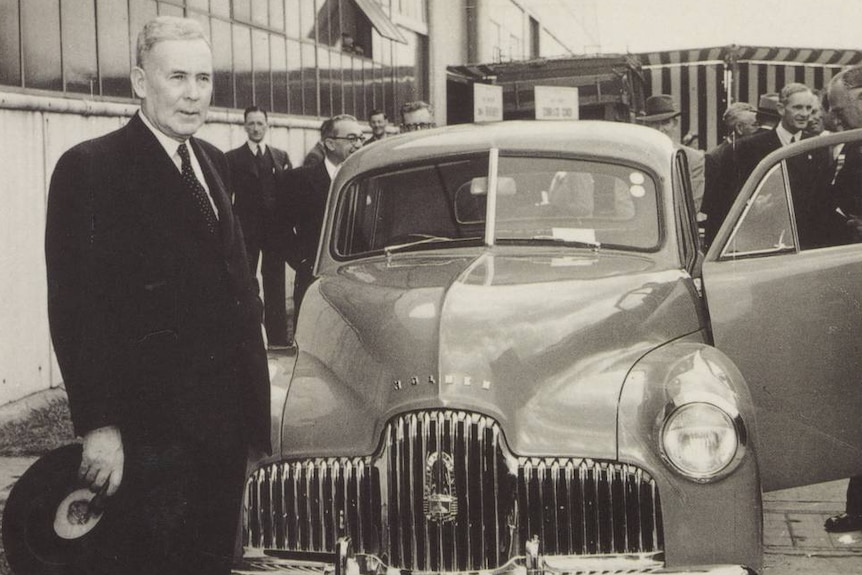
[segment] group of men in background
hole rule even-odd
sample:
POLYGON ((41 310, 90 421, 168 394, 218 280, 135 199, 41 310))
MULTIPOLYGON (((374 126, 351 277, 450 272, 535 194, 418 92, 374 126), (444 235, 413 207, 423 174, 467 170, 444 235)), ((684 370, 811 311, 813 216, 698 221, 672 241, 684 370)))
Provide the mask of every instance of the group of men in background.
MULTIPOLYGON (((744 183, 761 160, 775 150, 802 139, 861 126, 852 110, 859 105, 846 88, 858 84, 859 69, 855 68, 841 73, 831 81, 827 90, 814 90, 802 83, 788 83, 779 92, 762 95, 756 107, 744 101, 730 104, 722 117, 727 136, 716 146, 705 152, 684 145, 680 136, 679 121, 680 113, 670 95, 651 96, 646 102, 646 113, 636 120, 668 135, 677 147, 686 153, 691 176, 692 198, 707 246, 712 243, 744 183)), ((829 246, 860 240, 856 215, 861 212, 857 192, 844 190, 840 184, 853 170, 846 170, 844 176, 835 182, 847 154, 821 150, 791 158, 788 162, 789 179, 794 191, 794 209, 802 248, 829 246)))
MULTIPOLYGON (((387 137, 389 125, 385 112, 375 109, 367 116, 371 134, 367 139, 356 117, 345 114, 333 116, 323 122, 320 129, 321 137, 305 158, 301 167, 294 168, 286 152, 265 143, 264 138, 268 129, 267 111, 254 105, 244 111, 244 128, 248 137, 248 142, 226 153, 233 175, 234 210, 244 230, 251 274, 257 273, 259 261, 263 287, 265 330, 269 347, 277 350, 293 346, 291 328, 286 306, 285 262, 295 271, 292 317, 296 318, 304 295, 313 278, 313 265, 324 216, 327 192, 338 166, 355 151, 387 137)), ((433 109, 425 101, 405 103, 401 109, 401 130, 408 131, 433 127, 433 109)))

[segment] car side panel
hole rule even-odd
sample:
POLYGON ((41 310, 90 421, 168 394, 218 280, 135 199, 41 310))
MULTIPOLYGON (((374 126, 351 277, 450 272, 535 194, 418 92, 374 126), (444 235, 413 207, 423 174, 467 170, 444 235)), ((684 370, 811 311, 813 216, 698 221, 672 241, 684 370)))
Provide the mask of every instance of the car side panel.
POLYGON ((851 476, 862 471, 862 299, 862 244, 734 261, 708 262, 702 269, 716 346, 734 360, 748 382, 758 411, 764 491, 851 476))

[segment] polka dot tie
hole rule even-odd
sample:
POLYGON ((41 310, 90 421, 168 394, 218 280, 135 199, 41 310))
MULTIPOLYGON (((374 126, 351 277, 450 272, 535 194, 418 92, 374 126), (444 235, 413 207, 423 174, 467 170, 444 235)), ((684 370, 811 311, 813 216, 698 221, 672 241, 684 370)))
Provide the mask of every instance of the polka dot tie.
POLYGON ((178 153, 182 162, 181 168, 183 181, 185 186, 191 193, 195 204, 199 212, 204 219, 209 233, 215 235, 217 231, 218 227, 217 219, 207 193, 195 175, 191 165, 189 153, 186 142, 178 147, 178 153))

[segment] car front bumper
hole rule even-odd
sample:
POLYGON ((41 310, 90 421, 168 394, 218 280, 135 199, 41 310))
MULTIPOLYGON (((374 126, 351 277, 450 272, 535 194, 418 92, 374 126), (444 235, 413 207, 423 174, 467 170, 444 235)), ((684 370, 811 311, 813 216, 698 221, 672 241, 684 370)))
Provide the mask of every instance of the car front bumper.
MULTIPOLYGON (((543 557, 535 555, 516 557, 497 569, 458 572, 458 575, 551 575, 583 575, 599 573, 638 575, 751 575, 756 572, 741 565, 707 565, 666 567, 661 559, 662 553, 652 554, 608 555, 560 557, 543 557)), ((340 547, 343 551, 337 555, 310 557, 290 557, 269 555, 258 550, 247 550, 242 562, 233 567, 233 575, 281 574, 286 575, 429 575, 428 573, 417 571, 412 572, 388 567, 374 556, 351 556, 348 543, 340 547)))

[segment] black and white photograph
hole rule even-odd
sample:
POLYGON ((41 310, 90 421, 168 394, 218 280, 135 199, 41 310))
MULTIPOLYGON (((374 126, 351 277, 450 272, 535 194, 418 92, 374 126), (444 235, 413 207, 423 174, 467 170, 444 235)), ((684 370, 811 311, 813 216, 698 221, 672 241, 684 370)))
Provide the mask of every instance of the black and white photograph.
POLYGON ((862 573, 862 8, 857 0, 197 0, 0 0, 0 198, 0 302, 0 575, 588 575, 592 574, 845 575, 862 573))

